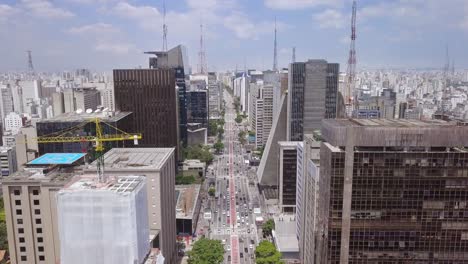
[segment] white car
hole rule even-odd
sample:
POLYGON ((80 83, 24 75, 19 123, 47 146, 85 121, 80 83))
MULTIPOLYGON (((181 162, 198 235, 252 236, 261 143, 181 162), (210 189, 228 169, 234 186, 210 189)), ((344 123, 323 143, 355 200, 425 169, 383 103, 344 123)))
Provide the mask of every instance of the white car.
POLYGON ((222 211, 224 212, 221 214, 225 215, 226 213, 226 211, 222 211))
POLYGON ((253 249, 253 244, 250 244, 249 247, 251 249, 253 249))
POLYGON ((227 251, 230 251, 231 249, 230 245, 227 245, 227 251))

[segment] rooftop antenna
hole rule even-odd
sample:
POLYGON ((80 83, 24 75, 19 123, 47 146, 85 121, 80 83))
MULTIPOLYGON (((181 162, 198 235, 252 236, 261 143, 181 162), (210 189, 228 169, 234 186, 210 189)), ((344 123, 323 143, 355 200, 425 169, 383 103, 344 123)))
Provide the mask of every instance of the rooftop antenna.
POLYGON ((296 61, 296 47, 293 47, 292 50, 292 63, 295 63, 296 61))
POLYGON ((163 2, 163 51, 166 52, 167 50, 167 32, 168 28, 166 24, 166 9, 165 0, 163 2))
POLYGON ((276 18, 275 16, 275 20, 274 35, 274 50, 273 67, 273 71, 277 71, 278 70, 277 67, 277 29, 276 22, 276 18))
POLYGON ((354 0, 352 6, 351 29, 351 40, 350 45, 348 62, 347 69, 347 77, 345 103, 347 105, 347 109, 348 115, 351 115, 353 106, 357 108, 356 104, 357 104, 358 100, 354 85, 355 85, 356 61, 355 41, 356 37, 356 13, 357 5, 355 0, 354 0), (352 104, 354 99, 354 105, 352 104))
POLYGON ((200 23, 200 42, 199 61, 199 65, 198 72, 202 74, 206 74, 207 71, 206 58, 205 50, 204 46, 203 29, 203 25, 204 24, 200 23))
POLYGON ((28 58, 28 70, 30 73, 34 73, 34 69, 32 59, 32 52, 31 50, 27 50, 28 58))

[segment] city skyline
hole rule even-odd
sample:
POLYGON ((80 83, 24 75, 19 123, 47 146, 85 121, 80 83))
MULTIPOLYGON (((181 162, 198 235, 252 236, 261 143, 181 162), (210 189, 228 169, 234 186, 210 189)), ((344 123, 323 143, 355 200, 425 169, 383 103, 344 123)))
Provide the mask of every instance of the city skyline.
MULTIPOLYGON (((340 63, 344 70, 349 47, 351 0, 266 0, 262 1, 230 0, 178 0, 166 2, 166 22, 168 26, 168 47, 182 43, 187 46, 190 64, 194 72, 197 68, 200 32, 199 24, 203 22, 207 62, 209 71, 217 71, 248 68, 271 69, 273 62, 274 21, 276 16, 278 33, 278 65, 285 68, 292 58, 292 47, 296 47, 296 61, 303 61, 309 58, 320 57, 340 63)), ((120 67, 146 67, 147 56, 143 55, 144 50, 162 49, 162 1, 78 0, 69 0, 57 2, 42 0, 3 0, 0 4, 0 33, 4 37, 0 51, 1 62, 0 71, 25 71, 28 67, 26 50, 31 50, 36 71, 53 71, 86 67, 95 70, 109 70, 120 67)), ((468 51, 462 47, 468 39, 468 2, 461 0, 439 1, 435 0, 423 1, 378 1, 358 0, 356 48, 359 68, 374 67, 442 68, 445 63, 445 48, 448 44, 451 63, 454 58, 456 68, 467 68, 468 51)))

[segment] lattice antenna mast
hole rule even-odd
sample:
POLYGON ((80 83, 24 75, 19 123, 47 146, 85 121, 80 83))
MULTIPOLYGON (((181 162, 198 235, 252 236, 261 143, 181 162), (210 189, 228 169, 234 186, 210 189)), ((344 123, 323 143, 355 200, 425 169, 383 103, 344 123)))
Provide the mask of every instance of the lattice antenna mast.
POLYGON ((352 106, 353 102, 357 103, 357 94, 355 90, 355 85, 356 63, 356 53, 355 49, 356 31, 356 12, 357 6, 356 1, 353 1, 352 9, 351 26, 351 38, 349 54, 348 62, 347 67, 347 79, 346 92, 346 96, 345 100, 347 105, 352 106))
POLYGON ((449 52, 448 45, 446 45, 446 60, 445 62, 443 75, 444 81, 444 88, 445 90, 448 86, 449 85, 448 80, 450 68, 450 63, 449 52))
POLYGON ((273 71, 277 71, 278 70, 277 65, 277 31, 276 18, 275 16, 275 20, 274 35, 274 50, 273 67, 273 71))
POLYGON ((200 44, 199 59, 198 72, 202 74, 206 74, 207 70, 206 57, 204 45, 203 30, 203 25, 201 22, 200 27, 200 44))
POLYGON ((296 61, 296 47, 293 47, 292 50, 292 63, 295 63, 296 61))
POLYGON ((30 73, 34 73, 34 69, 32 59, 32 52, 31 50, 27 50, 28 58, 28 70, 30 73))
POLYGON ((168 28, 166 22, 166 8, 165 1, 163 1, 163 51, 167 51, 167 34, 168 28))

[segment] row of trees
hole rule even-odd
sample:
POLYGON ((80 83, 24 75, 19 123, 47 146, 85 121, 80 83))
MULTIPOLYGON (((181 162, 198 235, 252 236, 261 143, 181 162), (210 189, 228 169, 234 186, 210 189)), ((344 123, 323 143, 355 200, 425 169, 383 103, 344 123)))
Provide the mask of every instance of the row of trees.
MULTIPOLYGON (((4 205, 3 198, 0 197, 0 250, 6 250, 8 253, 8 246, 7 229, 6 225, 5 216, 4 205)), ((5 262, 0 262, 0 263, 4 263, 5 262)))
POLYGON ((238 133, 238 139, 241 144, 245 144, 246 142, 246 132, 242 130, 238 133))
MULTIPOLYGON (((224 260, 224 255, 225 251, 223 246, 220 240, 216 240, 204 238, 201 238, 193 244, 192 250, 188 252, 188 264, 221 264, 224 260)), ((274 244, 265 240, 260 242, 255 251, 255 263, 260 264, 281 264, 285 263, 281 260, 281 254, 276 248, 274 244)))

